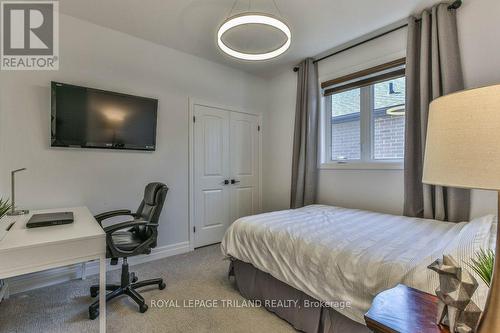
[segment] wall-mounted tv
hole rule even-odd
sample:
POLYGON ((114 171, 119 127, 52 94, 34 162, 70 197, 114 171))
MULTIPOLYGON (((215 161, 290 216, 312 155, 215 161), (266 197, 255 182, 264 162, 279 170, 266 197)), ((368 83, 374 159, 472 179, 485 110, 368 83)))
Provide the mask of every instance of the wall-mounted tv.
POLYGON ((150 98, 141 97, 56 82, 51 82, 52 93, 51 102, 51 147, 62 147, 97 148, 141 150, 154 151, 156 147, 156 133, 158 100, 150 98))

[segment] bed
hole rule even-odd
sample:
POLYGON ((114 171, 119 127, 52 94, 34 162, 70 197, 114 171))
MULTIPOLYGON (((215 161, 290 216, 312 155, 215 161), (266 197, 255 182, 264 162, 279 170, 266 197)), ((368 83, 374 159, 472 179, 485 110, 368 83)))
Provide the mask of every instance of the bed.
MULTIPOLYGON (((240 218, 228 229, 221 244, 223 254, 231 259, 238 287, 244 296, 255 299, 269 298, 277 290, 283 290, 279 297, 285 299, 287 295, 302 302, 306 299, 321 301, 311 320, 303 304, 297 308, 270 309, 302 331, 319 331, 337 333, 331 327, 339 326, 331 323, 325 328, 325 320, 335 321, 344 320, 346 325, 353 324, 352 332, 364 332, 364 317, 375 295, 400 283, 428 292, 433 293, 438 284, 438 275, 425 267, 447 252, 465 266, 479 249, 494 248, 496 222, 494 216, 490 215, 467 222, 451 223, 425 219, 403 217, 360 210, 321 205, 312 205, 303 208, 273 212, 240 218)), ((487 291, 485 284, 476 276, 480 285, 473 299, 480 307, 484 307, 487 291)))

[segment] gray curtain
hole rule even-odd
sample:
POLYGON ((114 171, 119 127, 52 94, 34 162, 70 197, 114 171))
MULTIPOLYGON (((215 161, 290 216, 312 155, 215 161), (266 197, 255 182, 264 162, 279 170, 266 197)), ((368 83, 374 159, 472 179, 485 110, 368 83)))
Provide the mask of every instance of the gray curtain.
POLYGON ((463 89, 464 85, 460 57, 455 10, 448 10, 448 4, 439 4, 430 11, 423 11, 420 21, 413 17, 409 18, 406 72, 406 132, 405 155, 404 188, 404 212, 406 216, 431 218, 440 220, 455 221, 465 221, 469 220, 470 200, 470 191, 466 190, 427 185, 422 183, 422 175, 429 103, 436 98, 463 89))
POLYGON ((292 169, 291 192, 291 208, 296 208, 315 203, 316 198, 317 178, 318 123, 319 118, 318 114, 319 100, 319 91, 317 65, 313 63, 313 59, 309 58, 299 64, 297 87, 297 94, 295 124, 294 135, 292 169))

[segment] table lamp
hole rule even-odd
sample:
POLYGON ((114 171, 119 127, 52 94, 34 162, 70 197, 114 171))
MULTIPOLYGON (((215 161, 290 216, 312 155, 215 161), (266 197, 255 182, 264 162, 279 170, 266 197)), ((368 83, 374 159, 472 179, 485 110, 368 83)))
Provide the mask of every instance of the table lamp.
POLYGON ((6 215, 13 216, 24 215, 29 213, 29 211, 27 210, 20 210, 16 209, 15 196, 15 177, 16 173, 27 170, 25 169, 27 168, 20 168, 22 169, 17 169, 12 171, 11 174, 11 211, 6 215))
MULTIPOLYGON (((428 184, 470 189, 494 190, 500 193, 500 85, 462 91, 436 99, 430 105, 423 173, 423 183, 428 184)), ((496 243, 494 272, 485 309, 479 324, 477 332, 484 333, 500 332, 500 235, 496 243)), ((497 209, 500 213, 500 194, 497 209)), ((499 235, 499 226, 496 233, 499 235)))

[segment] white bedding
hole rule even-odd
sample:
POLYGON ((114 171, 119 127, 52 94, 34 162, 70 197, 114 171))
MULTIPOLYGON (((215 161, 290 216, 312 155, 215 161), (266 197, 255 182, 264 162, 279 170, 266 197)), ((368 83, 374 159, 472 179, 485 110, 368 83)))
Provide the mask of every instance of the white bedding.
MULTIPOLYGON (((337 307, 337 311, 353 320, 364 324, 363 316, 369 308, 374 295, 402 283, 433 294, 438 284, 438 275, 425 267, 445 253, 451 254, 459 263, 469 262, 477 250, 490 248, 494 242, 495 227, 494 216, 490 215, 465 223, 451 223, 383 214, 366 211, 319 205, 314 205, 298 209, 274 212, 241 218, 233 223, 224 236, 221 246, 224 254, 252 264, 259 269, 319 300, 333 304, 337 301, 350 302, 350 307, 337 307)), ((481 286, 473 298, 480 307, 484 306, 487 290, 483 282, 476 276, 481 286)))

